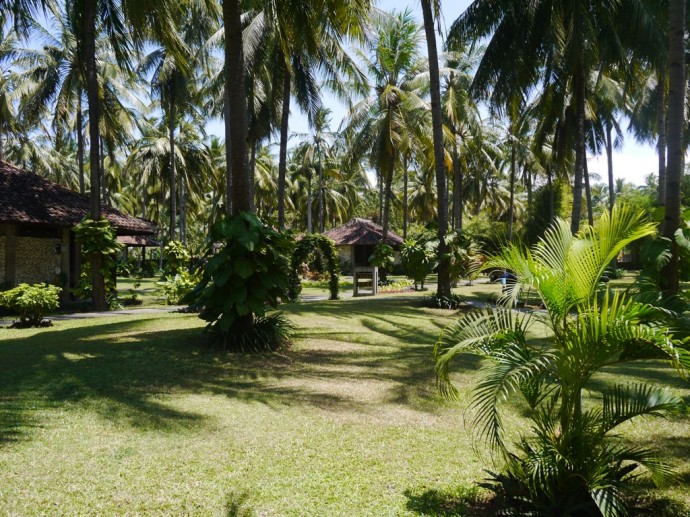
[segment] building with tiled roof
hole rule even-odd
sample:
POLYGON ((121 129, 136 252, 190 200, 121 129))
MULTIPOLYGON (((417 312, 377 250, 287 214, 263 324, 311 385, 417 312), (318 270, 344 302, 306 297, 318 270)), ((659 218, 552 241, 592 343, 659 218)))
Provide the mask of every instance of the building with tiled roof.
MULTIPOLYGON (((59 281, 62 285, 73 286, 79 275, 79 255, 72 228, 89 214, 89 198, 35 174, 18 168, 5 162, 0 162, 0 285, 10 286, 25 282, 30 283, 59 281)), ((118 236, 131 236, 142 240, 155 234, 156 228, 152 223, 124 214, 114 208, 103 206, 103 214, 114 227, 118 236)))
MULTIPOLYGON (((383 241, 383 227, 370 220, 361 218, 355 218, 340 226, 325 232, 324 235, 334 241, 339 251, 341 259, 348 262, 354 267, 361 267, 369 265, 368 259, 372 254, 376 245, 383 241)), ((397 250, 403 242, 402 237, 389 230, 386 243, 397 250)))

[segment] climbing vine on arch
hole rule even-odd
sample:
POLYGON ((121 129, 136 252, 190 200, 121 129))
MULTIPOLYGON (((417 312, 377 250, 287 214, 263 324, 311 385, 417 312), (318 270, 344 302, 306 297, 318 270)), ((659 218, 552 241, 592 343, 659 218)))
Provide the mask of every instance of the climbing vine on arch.
POLYGON ((327 270, 330 276, 329 286, 330 292, 330 299, 334 300, 338 299, 339 281, 339 267, 338 254, 334 242, 330 239, 322 235, 307 235, 298 242, 293 253, 291 265, 289 292, 290 299, 295 300, 301 290, 301 283, 298 272, 300 265, 306 262, 310 255, 317 250, 320 252, 325 260, 327 270))

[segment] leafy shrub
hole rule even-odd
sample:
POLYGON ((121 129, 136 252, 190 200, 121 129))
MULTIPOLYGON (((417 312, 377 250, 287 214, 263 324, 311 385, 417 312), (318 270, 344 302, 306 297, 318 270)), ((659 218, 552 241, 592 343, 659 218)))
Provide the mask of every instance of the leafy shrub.
POLYGON ((319 256, 318 260, 323 268, 322 260, 325 260, 329 277, 329 281, 330 299, 337 299, 339 290, 339 265, 338 253, 332 240, 322 235, 306 235, 297 243, 292 254, 288 290, 289 300, 295 300, 301 291, 301 282, 298 270, 302 264, 306 262, 314 265, 315 256, 319 256))
POLYGON ((167 243, 163 250, 165 262, 164 269, 165 273, 169 275, 177 275, 181 270, 185 269, 189 266, 190 258, 190 254, 181 242, 175 240, 167 243))
POLYGON ((267 316, 255 316, 251 325, 238 325, 232 333, 215 333, 213 338, 215 345, 221 348, 246 353, 255 353, 268 352, 289 346, 294 333, 294 325, 283 313, 274 313, 267 316))
POLYGON ((453 310, 457 310, 468 307, 467 302, 463 296, 456 294, 452 294, 449 296, 439 296, 435 293, 428 297, 424 298, 423 305, 426 307, 453 310))
POLYGON ((394 261, 394 249, 389 245, 384 243, 380 243, 376 245, 372 254, 369 258, 370 265, 376 267, 381 268, 387 271, 391 271, 393 269, 394 261))
POLYGON ((87 218, 74 227, 75 237, 81 248, 82 263, 80 279, 72 292, 78 297, 83 299, 92 298, 91 257, 94 253, 102 256, 101 269, 104 279, 106 297, 111 296, 116 292, 116 278, 113 273, 117 268, 117 254, 123 247, 118 243, 115 231, 105 217, 95 220, 87 218))
POLYGON ((290 268, 289 256, 295 243, 289 236, 281 234, 264 224, 253 214, 244 212, 234 216, 229 216, 212 227, 205 251, 205 264, 201 273, 201 280, 182 302, 200 309, 199 317, 208 322, 207 329, 210 344, 238 352, 249 352, 274 349, 285 345, 289 339, 288 326, 279 316, 265 317, 268 307, 277 307, 279 301, 288 299, 288 284, 290 268))
MULTIPOLYGON (((303 287, 307 287, 323 289, 330 289, 331 285, 330 280, 330 275, 326 279, 320 280, 302 280, 301 283, 303 287)), ((352 281, 340 279, 338 283, 339 290, 343 290, 352 289, 353 285, 352 281)))
POLYGON ((166 303, 169 305, 178 305, 182 299, 190 293, 201 279, 201 275, 200 271, 190 272, 186 269, 182 269, 174 277, 169 278, 165 281, 156 283, 163 289, 166 296, 166 303))
POLYGON ((61 290, 59 287, 47 284, 35 284, 31 285, 23 283, 8 291, 0 292, 0 305, 6 307, 11 311, 19 314, 19 321, 13 325, 19 328, 38 327, 43 325, 43 318, 46 313, 59 308, 59 294, 61 290))
POLYGON ((463 277, 475 278, 479 271, 484 259, 480 252, 479 247, 470 236, 468 233, 461 230, 456 230, 447 234, 446 239, 445 238, 450 265, 450 271, 451 281, 456 282, 463 277))
POLYGON ((610 279, 621 279, 623 278, 625 274, 625 270, 623 269, 618 268, 614 267, 610 267, 605 270, 604 275, 610 279))
POLYGON ((409 240, 404 242, 401 248, 401 260, 406 271, 406 275, 414 281, 415 291, 419 283, 422 289, 424 289, 424 284, 427 276, 433 271, 437 264, 437 241, 432 240, 428 241, 421 237, 416 240, 409 240))
POLYGON ((385 282, 379 281, 379 293, 392 293, 408 291, 413 287, 413 281, 406 279, 402 280, 390 280, 385 282))

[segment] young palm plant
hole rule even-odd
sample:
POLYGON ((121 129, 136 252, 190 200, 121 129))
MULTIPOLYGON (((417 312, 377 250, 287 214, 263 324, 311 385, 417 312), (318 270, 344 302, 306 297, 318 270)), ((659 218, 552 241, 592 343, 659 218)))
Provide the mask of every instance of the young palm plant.
POLYGON ((573 236, 566 221, 557 220, 536 246, 528 250, 513 244, 485 265, 515 271, 518 280, 497 309, 467 314, 444 332, 435 347, 436 369, 441 393, 452 397, 456 392, 449 378, 451 359, 468 351, 486 358, 485 375, 475 389, 473 407, 476 411, 475 425, 484 439, 505 459, 504 472, 494 477, 496 492, 505 496, 519 514, 552 515, 625 515, 628 511, 620 489, 640 467, 646 468, 654 482, 661 483, 673 476, 654 451, 619 441, 611 433, 622 424, 640 416, 659 416, 679 410, 683 402, 658 387, 643 384, 611 385, 592 401, 583 402, 583 389, 604 368, 629 361, 664 359, 673 364, 683 376, 690 370, 690 353, 675 344, 667 329, 657 323, 653 308, 636 302, 625 293, 611 291, 600 282, 603 272, 625 245, 656 232, 652 224, 646 223, 641 213, 624 205, 616 205, 611 212, 605 211, 595 227, 587 226, 573 236), (528 406, 532 431, 522 434, 513 446, 508 445, 502 418, 502 401, 513 394, 521 395, 528 406), (528 288, 537 293, 546 309, 545 313, 516 313, 509 308, 520 291, 528 288), (550 345, 534 343, 529 340, 529 328, 539 320, 554 333, 550 345))

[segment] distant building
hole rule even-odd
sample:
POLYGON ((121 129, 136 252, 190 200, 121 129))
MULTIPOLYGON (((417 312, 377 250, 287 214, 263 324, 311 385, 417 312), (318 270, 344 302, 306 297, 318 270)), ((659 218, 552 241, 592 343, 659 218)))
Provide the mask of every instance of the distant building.
MULTIPOLYGON (((0 162, 0 285, 13 286, 21 283, 56 282, 67 287, 74 287, 80 275, 80 254, 72 229, 89 214, 89 197, 77 193, 33 173, 22 170, 5 162, 0 162)), ((102 212, 115 229, 120 240, 144 243, 157 231, 152 223, 126 215, 113 208, 104 206, 102 212)), ((66 288, 63 292, 63 301, 67 299, 68 293, 66 288)))
MULTIPOLYGON (((383 227, 370 220, 359 218, 355 218, 346 223, 323 234, 334 241, 339 251, 341 261, 346 261, 353 267, 364 267, 369 266, 368 260, 377 244, 382 241, 383 233, 383 227)), ((397 251, 403 242, 402 237, 389 230, 386 243, 397 251)), ((398 255, 396 252, 396 263, 398 255)))

